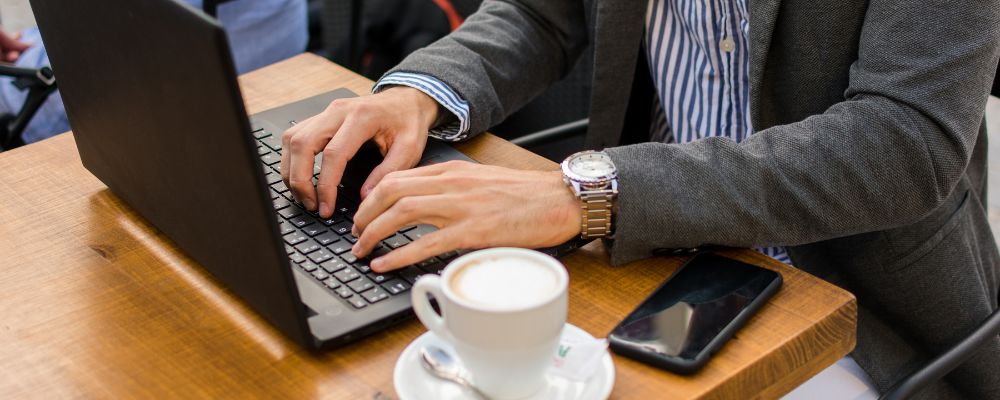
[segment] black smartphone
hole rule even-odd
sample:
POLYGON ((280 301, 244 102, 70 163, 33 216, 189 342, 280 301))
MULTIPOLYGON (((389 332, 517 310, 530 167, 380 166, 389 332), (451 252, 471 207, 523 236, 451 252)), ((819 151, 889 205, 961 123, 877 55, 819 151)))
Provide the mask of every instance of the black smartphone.
POLYGON ((610 347, 615 353, 680 374, 691 374, 700 369, 723 345, 782 285, 781 275, 772 271, 710 253, 699 253, 689 260, 621 322, 613 330, 608 336, 610 347))

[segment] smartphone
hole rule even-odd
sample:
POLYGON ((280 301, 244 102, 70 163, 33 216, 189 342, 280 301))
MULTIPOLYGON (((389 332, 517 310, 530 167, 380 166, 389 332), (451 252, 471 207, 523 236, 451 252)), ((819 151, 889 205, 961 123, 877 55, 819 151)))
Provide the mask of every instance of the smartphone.
POLYGON ((782 285, 781 275, 773 271, 709 253, 699 253, 689 260, 608 334, 610 348, 616 353, 653 366, 681 374, 691 374, 700 369, 723 345, 782 285))

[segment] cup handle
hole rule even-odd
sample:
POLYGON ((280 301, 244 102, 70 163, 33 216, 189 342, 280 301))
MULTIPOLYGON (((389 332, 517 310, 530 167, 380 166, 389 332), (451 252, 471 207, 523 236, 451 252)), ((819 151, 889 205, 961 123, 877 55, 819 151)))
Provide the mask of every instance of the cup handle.
POLYGON ((451 342, 452 335, 445 326, 444 316, 446 313, 446 303, 444 295, 441 289, 441 280, 439 276, 433 275, 425 275, 416 281, 411 292, 412 306, 418 318, 422 324, 441 338, 451 342), (441 311, 440 316, 432 307, 428 294, 433 294, 441 311))

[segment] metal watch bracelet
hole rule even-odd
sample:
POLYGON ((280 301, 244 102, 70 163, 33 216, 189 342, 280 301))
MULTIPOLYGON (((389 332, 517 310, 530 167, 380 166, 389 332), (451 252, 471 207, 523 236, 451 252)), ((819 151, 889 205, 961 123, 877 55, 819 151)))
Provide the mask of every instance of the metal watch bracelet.
POLYGON ((581 192, 580 196, 582 212, 581 225, 581 237, 584 239, 601 238, 611 234, 612 212, 614 194, 606 192, 581 192))

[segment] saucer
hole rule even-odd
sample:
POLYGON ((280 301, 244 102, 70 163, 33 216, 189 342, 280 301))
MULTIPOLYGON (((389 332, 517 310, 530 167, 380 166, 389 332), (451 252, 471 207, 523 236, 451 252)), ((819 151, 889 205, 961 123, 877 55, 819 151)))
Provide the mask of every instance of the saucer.
MULTIPOLYGON (((475 399, 474 395, 466 392, 457 384, 434 377, 424 369, 419 358, 419 348, 428 345, 435 345, 455 355, 453 347, 429 330, 409 344, 400 355, 395 366, 393 380, 396 391, 401 400, 434 400, 475 399)), ((548 385, 531 396, 519 400, 549 399, 570 400, 603 400, 608 398, 614 385, 615 371, 611 356, 605 351, 599 369, 586 381, 573 381, 549 374, 546 378, 548 385)), ((564 336, 592 338, 590 334, 575 326, 567 323, 563 332, 564 336)))

